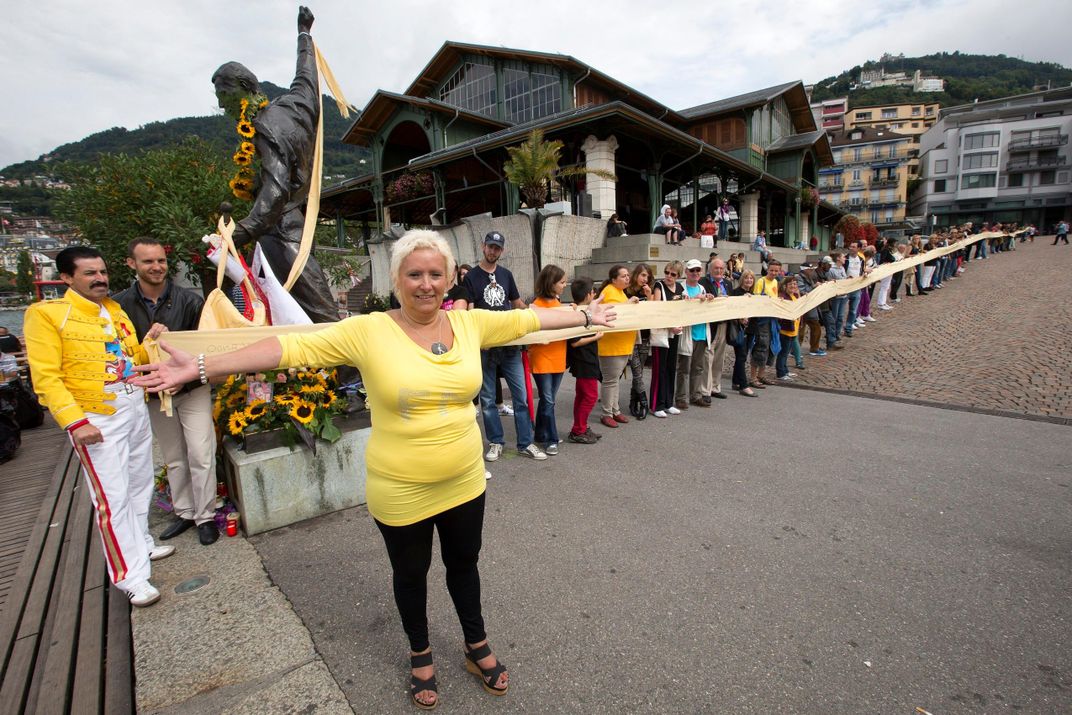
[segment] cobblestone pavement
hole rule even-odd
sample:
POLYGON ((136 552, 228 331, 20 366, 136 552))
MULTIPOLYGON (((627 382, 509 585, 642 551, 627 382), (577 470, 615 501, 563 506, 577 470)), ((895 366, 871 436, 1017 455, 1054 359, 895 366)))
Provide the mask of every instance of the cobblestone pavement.
POLYGON ((805 355, 806 370, 795 370, 799 385, 926 401, 932 403, 1072 419, 1072 372, 1068 363, 1072 352, 1072 303, 1064 293, 1072 267, 1072 251, 1066 245, 1052 246, 1052 238, 1040 237, 1034 243, 1018 244, 1016 251, 969 262, 964 275, 924 297, 903 298, 891 311, 873 310, 876 321, 843 341, 847 348, 820 359, 805 355))

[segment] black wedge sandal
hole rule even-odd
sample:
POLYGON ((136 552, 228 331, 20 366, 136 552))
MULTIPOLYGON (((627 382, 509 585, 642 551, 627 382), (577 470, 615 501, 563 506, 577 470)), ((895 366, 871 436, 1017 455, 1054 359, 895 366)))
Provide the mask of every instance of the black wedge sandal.
POLYGON ((483 669, 476 662, 493 654, 487 642, 473 650, 465 643, 466 670, 479 678, 485 690, 492 695, 499 696, 506 694, 510 683, 501 688, 494 687, 502 673, 508 672, 506 668, 496 657, 496 665, 488 669, 483 669))
MULTIPOLYGON (((432 710, 437 706, 439 701, 436 680, 434 673, 429 679, 421 679, 416 676, 411 674, 411 698, 414 704, 419 708, 423 710, 432 710), (417 694, 423 691, 431 691, 436 693, 436 699, 431 703, 424 703, 417 698, 417 694)), ((410 656, 411 668, 416 668, 425 667, 433 664, 433 658, 431 652, 410 656)))

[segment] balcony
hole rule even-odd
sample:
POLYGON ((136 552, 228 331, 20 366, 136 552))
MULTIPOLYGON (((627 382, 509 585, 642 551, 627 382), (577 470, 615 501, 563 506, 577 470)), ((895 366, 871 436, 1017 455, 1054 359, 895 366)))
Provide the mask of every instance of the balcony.
POLYGON ((1030 170, 1056 168, 1066 165, 1066 157, 1062 156, 1030 159, 1024 158, 1011 159, 1006 166, 1006 171, 1013 172, 1020 172, 1030 170))
POLYGON ((849 188, 863 188, 865 184, 863 180, 851 180, 847 183, 849 188))
POLYGON ((879 179, 873 178, 870 181, 869 185, 872 189, 881 188, 890 188, 899 186, 900 181, 899 177, 887 177, 879 179))
POLYGON ((1033 149, 1057 147, 1066 145, 1068 142, 1068 135, 1054 135, 1042 136, 1012 141, 1007 145, 1010 152, 1028 151, 1033 149))
POLYGON ((832 183, 823 183, 818 186, 820 192, 840 192, 844 189, 844 185, 841 183, 832 183))

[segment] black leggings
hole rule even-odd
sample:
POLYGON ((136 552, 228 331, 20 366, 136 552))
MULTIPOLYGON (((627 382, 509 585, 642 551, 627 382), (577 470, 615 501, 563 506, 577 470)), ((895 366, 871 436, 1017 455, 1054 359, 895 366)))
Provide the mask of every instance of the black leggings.
POLYGON ((485 501, 485 493, 475 499, 411 525, 395 527, 376 521, 384 540, 392 566, 394 596, 412 652, 421 652, 429 647, 427 612, 427 574, 431 561, 433 528, 438 529, 443 561, 446 568, 446 583, 460 620, 465 641, 470 644, 479 643, 486 638, 480 603, 480 582, 477 564, 479 556, 485 501))

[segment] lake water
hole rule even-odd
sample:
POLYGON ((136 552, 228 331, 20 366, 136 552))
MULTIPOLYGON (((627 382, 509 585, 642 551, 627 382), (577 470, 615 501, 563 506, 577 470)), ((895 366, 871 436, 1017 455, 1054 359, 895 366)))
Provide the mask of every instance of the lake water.
POLYGON ((21 337, 23 333, 23 322, 24 308, 18 308, 16 309, 0 309, 0 326, 7 327, 11 333, 21 337))

